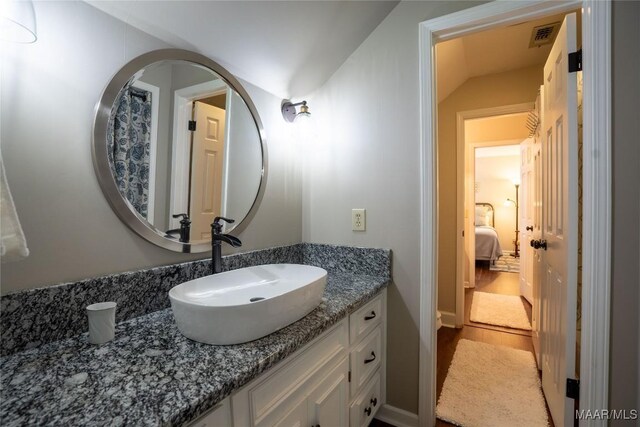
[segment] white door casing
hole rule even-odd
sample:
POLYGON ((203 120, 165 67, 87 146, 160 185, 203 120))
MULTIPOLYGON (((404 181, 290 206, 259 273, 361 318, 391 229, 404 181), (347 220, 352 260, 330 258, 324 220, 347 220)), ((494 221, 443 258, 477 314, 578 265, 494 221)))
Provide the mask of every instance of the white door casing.
POLYGON ((192 118, 193 101, 225 93, 228 100, 231 91, 227 84, 221 79, 217 79, 198 84, 173 91, 173 127, 171 146, 171 192, 169 200, 169 214, 168 222, 171 228, 178 228, 180 219, 171 218, 171 215, 188 212, 189 203, 189 194, 191 159, 191 133, 188 128, 188 123, 192 118))
POLYGON ((156 176, 157 145, 158 135, 159 106, 160 102, 160 87, 138 80, 132 83, 133 87, 147 91, 151 93, 151 118, 149 159, 149 177, 148 196, 147 219, 151 224, 159 224, 155 219, 155 198, 156 176))
POLYGON ((192 148, 192 158, 189 215, 191 219, 191 240, 205 240, 211 238, 211 225, 215 216, 220 216, 222 183, 224 159, 226 114, 223 109, 196 101, 194 105, 194 119, 196 123, 196 129, 193 133, 192 148))
POLYGON ((576 331, 578 223, 578 151, 577 116, 577 75, 568 71, 568 54, 576 51, 576 13, 566 16, 544 67, 544 93, 542 135, 543 183, 543 213, 542 242, 546 242, 546 249, 542 255, 542 321, 540 330, 541 342, 542 377, 543 388, 555 425, 559 427, 573 425, 573 401, 565 396, 567 378, 575 378, 575 359, 576 331))

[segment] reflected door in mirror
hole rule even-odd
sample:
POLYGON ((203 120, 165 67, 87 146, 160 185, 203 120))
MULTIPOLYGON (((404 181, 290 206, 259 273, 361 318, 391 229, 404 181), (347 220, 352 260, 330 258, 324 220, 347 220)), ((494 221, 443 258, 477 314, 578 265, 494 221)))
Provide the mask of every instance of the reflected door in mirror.
POLYGON ((194 240, 211 240, 211 225, 215 216, 221 216, 221 210, 223 179, 223 166, 225 146, 225 110, 220 108, 197 101, 194 105, 194 115, 195 129, 192 135, 190 201, 190 209, 192 224, 191 235, 194 240))

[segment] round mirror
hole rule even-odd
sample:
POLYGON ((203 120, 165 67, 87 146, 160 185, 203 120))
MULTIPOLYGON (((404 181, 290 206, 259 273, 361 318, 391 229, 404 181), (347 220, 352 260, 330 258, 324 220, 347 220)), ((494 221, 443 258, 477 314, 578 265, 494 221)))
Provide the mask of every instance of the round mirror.
POLYGON ((96 108, 93 139, 93 157, 95 170, 105 196, 122 221, 144 238, 161 247, 180 252, 203 252, 211 249, 211 225, 215 217, 227 217, 236 222, 225 225, 224 232, 236 235, 244 229, 255 213, 264 192, 267 167, 266 148, 263 138, 263 128, 255 107, 246 92, 235 78, 217 63, 199 54, 177 49, 167 49, 147 53, 126 64, 108 84, 96 108))

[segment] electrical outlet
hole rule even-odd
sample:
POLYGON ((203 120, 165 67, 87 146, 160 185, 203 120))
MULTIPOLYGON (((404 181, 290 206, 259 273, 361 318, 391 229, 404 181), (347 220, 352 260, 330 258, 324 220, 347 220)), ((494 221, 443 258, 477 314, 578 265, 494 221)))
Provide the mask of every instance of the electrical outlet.
POLYGON ((352 209, 352 231, 366 231, 366 209, 352 209))

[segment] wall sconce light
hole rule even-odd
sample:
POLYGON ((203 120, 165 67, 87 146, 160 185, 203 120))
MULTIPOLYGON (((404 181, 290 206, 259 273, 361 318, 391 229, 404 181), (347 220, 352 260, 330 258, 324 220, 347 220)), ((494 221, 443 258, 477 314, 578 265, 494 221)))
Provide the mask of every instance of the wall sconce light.
POLYGON ((0 40, 19 43, 34 43, 37 39, 37 35, 35 14, 33 4, 31 0, 5 0, 0 2, 0 40))
POLYGON ((302 118, 306 118, 310 116, 309 108, 306 101, 304 101, 297 103, 292 103, 288 100, 284 100, 281 105, 281 109, 283 117, 287 122, 291 123, 299 117, 302 118), (299 111, 296 111, 296 107, 300 106, 299 111))

